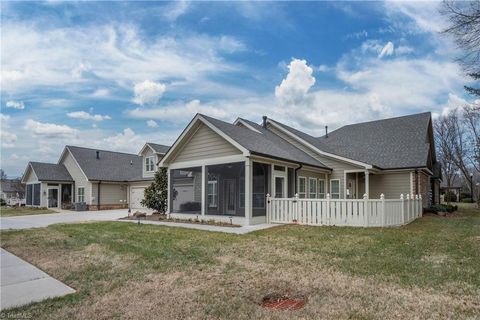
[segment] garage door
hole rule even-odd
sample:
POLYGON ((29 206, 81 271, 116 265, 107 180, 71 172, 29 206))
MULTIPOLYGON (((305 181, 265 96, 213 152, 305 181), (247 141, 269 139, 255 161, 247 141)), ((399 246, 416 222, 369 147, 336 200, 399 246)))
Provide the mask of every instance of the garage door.
POLYGON ((144 187, 132 187, 130 190, 130 208, 133 209, 144 209, 140 202, 143 200, 144 196, 144 187))

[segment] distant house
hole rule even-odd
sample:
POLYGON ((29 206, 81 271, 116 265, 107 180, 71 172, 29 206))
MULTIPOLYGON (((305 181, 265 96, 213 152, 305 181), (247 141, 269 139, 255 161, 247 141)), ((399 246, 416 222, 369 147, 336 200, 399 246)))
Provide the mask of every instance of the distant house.
POLYGON ((25 187, 22 183, 20 179, 2 179, 0 186, 0 198, 4 200, 8 205, 24 204, 25 196, 25 187))
POLYGON ((162 159, 159 165, 169 168, 169 213, 177 217, 188 218, 194 215, 207 219, 223 220, 246 225, 266 222, 266 194, 279 198, 292 198, 296 193, 301 198, 325 198, 328 193, 332 199, 346 199, 379 198, 382 193, 386 199, 399 199, 401 195, 421 195, 425 206, 439 201, 440 169, 436 159, 431 113, 421 113, 407 116, 349 125, 319 137, 315 137, 266 117, 261 124, 239 118, 232 124, 203 115, 197 114, 162 159))
POLYGON ((29 162, 21 181, 26 184, 26 205, 53 208, 71 208, 76 203, 83 203, 91 210, 125 208, 142 209, 140 202, 143 198, 143 191, 153 180, 153 175, 157 168, 158 162, 169 147, 147 142, 138 155, 132 154, 72 146, 66 146, 61 154, 57 163, 29 162))
POLYGON ((442 199, 443 200, 446 193, 451 192, 455 195, 456 198, 454 202, 456 202, 460 201, 460 195, 462 191, 463 187, 463 184, 460 178, 456 177, 452 181, 449 186, 446 181, 442 181, 440 188, 440 192, 442 199))

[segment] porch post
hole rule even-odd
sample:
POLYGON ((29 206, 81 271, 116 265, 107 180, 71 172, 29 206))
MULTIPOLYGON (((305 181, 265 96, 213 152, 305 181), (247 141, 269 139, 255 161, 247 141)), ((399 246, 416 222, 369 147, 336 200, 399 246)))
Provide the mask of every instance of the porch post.
POLYGON ((250 225, 251 224, 252 214, 252 162, 250 158, 245 159, 245 215, 246 225, 250 225))
MULTIPOLYGON (((206 172, 205 165, 202 165, 202 179, 201 198, 201 215, 204 216, 205 216, 206 204, 205 200, 206 190, 206 172)), ((217 193, 218 195, 218 191, 217 189, 217 193)), ((217 187, 218 189, 218 184, 217 187)))
POLYGON ((171 213, 171 209, 172 203, 171 204, 172 199, 171 194, 171 171, 168 167, 167 169, 167 182, 168 180, 167 187, 167 207, 166 214, 170 215, 169 214, 171 213))
POLYGON ((367 170, 365 170, 365 193, 367 197, 368 200, 369 197, 369 171, 367 170))

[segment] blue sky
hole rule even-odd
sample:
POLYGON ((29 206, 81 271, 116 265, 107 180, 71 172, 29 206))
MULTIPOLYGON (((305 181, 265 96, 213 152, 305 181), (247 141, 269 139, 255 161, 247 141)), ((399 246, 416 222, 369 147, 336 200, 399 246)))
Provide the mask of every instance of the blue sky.
POLYGON ((1 99, 2 168, 11 176, 21 175, 29 160, 56 162, 65 143, 137 153, 145 141, 171 144, 197 111, 229 121, 243 117, 259 122, 263 114, 314 134, 321 134, 325 125, 333 129, 350 123, 426 111, 439 114, 468 101, 462 86, 468 82, 455 60, 458 54, 451 40, 438 33, 446 24, 438 12, 438 2, 102 2, 1 2, 2 25, 1 52, 2 76, 1 99))

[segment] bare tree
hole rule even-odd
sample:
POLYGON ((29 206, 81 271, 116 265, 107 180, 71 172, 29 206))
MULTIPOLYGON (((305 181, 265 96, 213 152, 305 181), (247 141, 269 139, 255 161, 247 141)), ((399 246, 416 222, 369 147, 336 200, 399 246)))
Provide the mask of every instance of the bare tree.
POLYGON ((445 180, 447 187, 451 187, 454 181, 458 174, 458 169, 453 159, 453 155, 454 145, 452 137, 452 130, 449 125, 449 121, 446 121, 445 116, 434 122, 434 128, 436 141, 438 161, 440 162, 442 171, 442 175, 445 180))
MULTIPOLYGON (((451 35, 459 48, 463 51, 463 55, 458 59, 462 65, 467 74, 475 80, 480 80, 480 0, 472 1, 445 1, 441 12, 449 21, 449 27, 442 32, 451 35)), ((480 96, 480 88, 465 86, 465 88, 471 95, 480 96)))
POLYGON ((471 164, 475 171, 480 172, 480 103, 475 105, 463 106, 463 113, 464 123, 467 139, 469 142, 470 153, 469 154, 471 164))
POLYGON ((4 170, 2 169, 0 169, 0 179, 2 180, 7 179, 7 176, 4 170))

